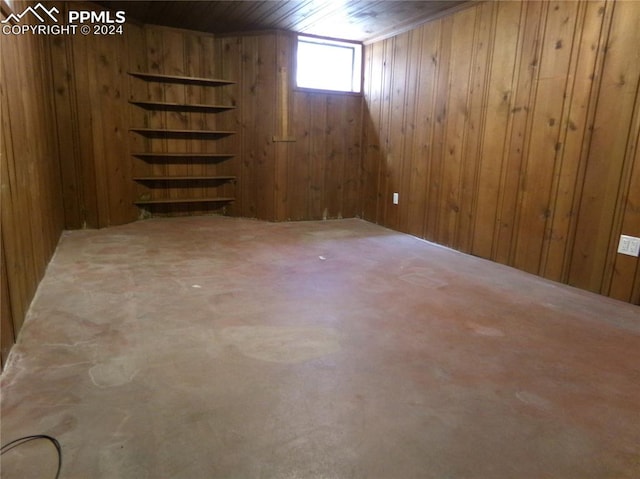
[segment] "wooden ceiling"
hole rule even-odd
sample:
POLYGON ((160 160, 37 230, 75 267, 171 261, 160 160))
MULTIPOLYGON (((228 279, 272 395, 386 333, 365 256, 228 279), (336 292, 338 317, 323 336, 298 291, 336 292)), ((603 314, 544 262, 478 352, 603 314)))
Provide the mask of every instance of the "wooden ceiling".
POLYGON ((360 41, 379 39, 404 30, 418 24, 459 9, 471 2, 464 0, 387 1, 345 0, 215 1, 148 1, 97 1, 102 5, 114 10, 123 10, 127 12, 127 18, 150 24, 162 25, 214 33, 245 32, 259 30, 280 29, 321 36, 360 41))

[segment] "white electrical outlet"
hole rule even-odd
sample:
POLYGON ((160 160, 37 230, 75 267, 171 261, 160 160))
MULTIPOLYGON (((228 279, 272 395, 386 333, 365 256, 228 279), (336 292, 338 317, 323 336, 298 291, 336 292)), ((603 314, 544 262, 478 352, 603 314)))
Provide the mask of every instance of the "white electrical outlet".
POLYGON ((397 205, 399 202, 399 193, 395 192, 393 194, 393 204, 397 205))
POLYGON ((619 244, 618 249, 618 253, 636 257, 640 256, 640 238, 626 235, 621 235, 619 244))

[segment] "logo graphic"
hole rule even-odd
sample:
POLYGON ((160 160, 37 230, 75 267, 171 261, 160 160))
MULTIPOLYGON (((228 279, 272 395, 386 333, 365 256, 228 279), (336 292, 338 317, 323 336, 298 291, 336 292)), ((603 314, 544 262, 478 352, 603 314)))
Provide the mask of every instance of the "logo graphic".
POLYGON ((122 35, 124 31, 124 24, 126 20, 126 11, 96 10, 67 10, 67 18, 56 16, 61 13, 57 7, 47 8, 40 2, 33 6, 28 6, 20 13, 12 13, 5 19, 0 22, 0 31, 5 35, 74 35, 78 33, 85 35, 122 35))
POLYGON ((57 23, 58 21, 57 17, 52 14, 60 14, 59 10, 54 6, 49 10, 39 2, 35 7, 28 6, 22 13, 18 14, 12 13, 4 20, 0 23, 8 23, 11 21, 18 23, 29 13, 30 13, 42 23, 46 22, 45 21, 45 15, 57 23))

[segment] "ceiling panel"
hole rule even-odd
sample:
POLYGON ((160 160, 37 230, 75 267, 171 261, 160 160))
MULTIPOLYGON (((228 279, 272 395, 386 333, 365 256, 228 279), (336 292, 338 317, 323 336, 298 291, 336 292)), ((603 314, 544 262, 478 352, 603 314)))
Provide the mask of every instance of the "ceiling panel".
POLYGON ((132 18, 144 23, 162 25, 214 33, 245 32, 258 30, 281 29, 314 35, 362 41, 386 36, 414 25, 456 10, 472 2, 464 0, 434 0, 414 1, 312 0, 238 1, 102 1, 96 2, 114 10, 125 10, 128 18, 132 18))

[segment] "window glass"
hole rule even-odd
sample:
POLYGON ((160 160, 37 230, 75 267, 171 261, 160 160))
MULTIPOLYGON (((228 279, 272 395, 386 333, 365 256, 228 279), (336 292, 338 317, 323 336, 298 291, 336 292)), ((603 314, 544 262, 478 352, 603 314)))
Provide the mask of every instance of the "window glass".
POLYGON ((303 88, 349 92, 361 92, 361 65, 362 59, 361 44, 299 36, 297 48, 297 71, 296 78, 297 86, 303 88))

